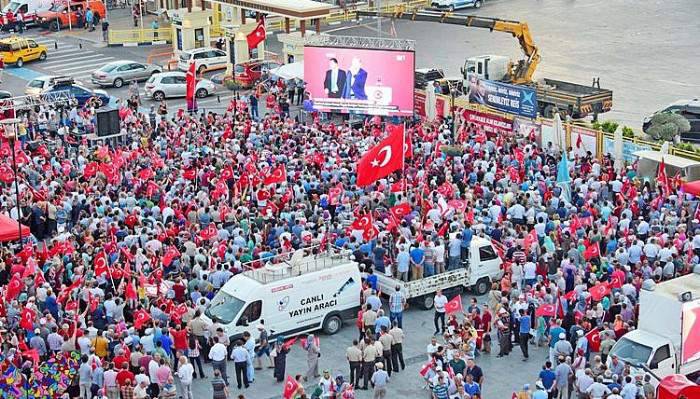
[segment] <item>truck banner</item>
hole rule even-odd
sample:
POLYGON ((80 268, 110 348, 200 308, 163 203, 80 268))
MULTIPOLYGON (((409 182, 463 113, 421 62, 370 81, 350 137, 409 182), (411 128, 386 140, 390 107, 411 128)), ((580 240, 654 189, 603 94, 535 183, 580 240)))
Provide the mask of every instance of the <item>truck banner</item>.
POLYGON ((700 359, 700 299, 693 302, 684 304, 682 312, 681 352, 681 365, 700 359))
POLYGON ((529 87, 512 85, 500 82, 482 79, 474 74, 470 74, 469 79, 469 102, 476 103, 484 105, 515 115, 531 118, 535 118, 538 110, 537 103, 537 97, 535 89, 529 87))

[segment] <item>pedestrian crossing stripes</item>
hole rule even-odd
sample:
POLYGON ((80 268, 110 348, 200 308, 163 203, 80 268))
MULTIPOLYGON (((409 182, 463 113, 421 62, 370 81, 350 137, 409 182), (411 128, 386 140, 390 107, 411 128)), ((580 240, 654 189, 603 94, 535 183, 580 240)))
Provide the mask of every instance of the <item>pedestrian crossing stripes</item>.
POLYGON ((107 56, 80 44, 66 43, 52 37, 39 35, 25 35, 26 38, 34 40, 38 43, 47 47, 48 51, 48 56, 46 61, 33 63, 28 63, 25 67, 47 75, 67 75, 72 77, 78 82, 84 85, 89 84, 92 72, 108 63, 116 60, 115 57, 107 56))

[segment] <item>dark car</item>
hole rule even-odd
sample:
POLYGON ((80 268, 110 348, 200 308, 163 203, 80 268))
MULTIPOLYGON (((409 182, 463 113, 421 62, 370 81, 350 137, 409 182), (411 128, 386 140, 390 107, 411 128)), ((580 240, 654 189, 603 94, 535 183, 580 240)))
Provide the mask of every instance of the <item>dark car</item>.
POLYGON ((679 100, 653 114, 645 119, 643 125, 643 131, 646 131, 651 125, 650 121, 653 116, 660 113, 671 113, 681 115, 689 121, 690 125, 690 131, 681 134, 681 141, 696 143, 700 144, 700 99, 696 99, 690 100, 679 100))
POLYGON ((109 103, 110 97, 104 90, 95 89, 97 90, 91 90, 75 84, 69 85, 56 85, 49 90, 44 92, 42 95, 50 98, 54 94, 60 94, 62 98, 65 93, 67 96, 76 100, 79 106, 84 106, 92 97, 97 99, 96 107, 100 107, 109 103))

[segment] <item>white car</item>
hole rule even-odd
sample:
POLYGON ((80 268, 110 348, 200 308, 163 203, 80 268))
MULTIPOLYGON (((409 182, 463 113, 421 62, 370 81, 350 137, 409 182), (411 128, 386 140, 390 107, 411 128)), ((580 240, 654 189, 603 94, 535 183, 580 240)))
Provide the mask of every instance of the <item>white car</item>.
POLYGON ((66 76, 54 76, 47 75, 43 76, 40 76, 29 81, 25 87, 25 95, 31 96, 35 96, 43 93, 47 91, 53 87, 57 82, 62 83, 74 83, 73 78, 66 76))
MULTIPOLYGON (((166 98, 178 97, 182 97, 186 96, 186 74, 182 72, 166 72, 151 76, 146 83, 145 88, 146 96, 151 98, 156 101, 160 101, 166 98)), ((204 98, 216 92, 216 87, 214 83, 206 79, 200 79, 197 83, 195 90, 195 96, 198 98, 204 98)))
POLYGON ((219 69, 225 68, 228 61, 228 56, 225 51, 208 47, 183 51, 180 55, 178 62, 178 68, 183 71, 187 71, 191 62, 195 62, 195 68, 198 73, 201 73, 206 70, 219 69))

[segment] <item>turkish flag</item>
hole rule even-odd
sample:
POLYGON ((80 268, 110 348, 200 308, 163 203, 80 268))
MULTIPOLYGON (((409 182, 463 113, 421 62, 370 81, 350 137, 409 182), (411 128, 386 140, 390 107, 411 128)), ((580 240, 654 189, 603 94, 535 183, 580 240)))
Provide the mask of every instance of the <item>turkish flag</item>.
POLYGON ((600 343, 601 343, 599 331, 597 328, 595 328, 588 332, 585 336, 588 341, 589 345, 589 348, 591 352, 599 352, 600 350, 600 343))
POLYGON ((357 168, 357 180, 356 184, 359 186, 366 186, 386 176, 399 169, 403 168, 404 163, 403 142, 404 141, 403 128, 393 130, 392 134, 387 137, 376 146, 371 149, 358 161, 357 168))
POLYGON ((142 180, 147 180, 154 177, 155 174, 154 173, 152 169, 148 168, 144 168, 138 172, 138 177, 142 180))
POLYGON ((398 219, 396 220, 401 220, 407 215, 411 212, 411 208, 409 204, 405 203, 403 203, 390 208, 390 211, 394 218, 398 219))
POLYGON ((370 227, 364 230, 362 235, 364 240, 366 241, 370 241, 379 235, 379 230, 373 225, 370 226, 370 227))
POLYGON ((542 305, 541 305, 536 309, 535 314, 538 317, 542 316, 545 317, 554 317, 556 313, 556 306, 553 304, 544 304, 542 305))
POLYGON ((284 165, 279 165, 271 171, 269 175, 265 177, 264 182, 265 185, 270 185, 278 183, 282 183, 286 182, 287 178, 287 174, 286 169, 284 165))
POLYGON ((700 358, 700 305, 690 303, 683 306, 682 317, 682 333, 681 335, 682 343, 681 347, 682 351, 681 356, 683 364, 700 358))
POLYGON ((394 183, 390 186, 390 191, 393 193, 406 191, 406 182, 405 178, 402 178, 402 179, 394 183))
POLYGON ((143 325, 151 321, 151 317, 149 313, 144 309, 140 309, 134 313, 134 326, 136 329, 140 329, 143 325))
POLYGON ((220 176, 221 179, 225 181, 232 179, 234 176, 233 168, 230 164, 222 169, 220 176))
POLYGON ((194 180, 196 177, 196 173, 195 169, 188 169, 183 172, 183 178, 184 178, 188 180, 194 180))
POLYGON ((574 300, 572 299, 576 298, 577 292, 576 290, 572 290, 570 291, 564 295, 564 298, 569 301, 574 300))
POLYGON ((149 181, 146 186, 146 196, 151 197, 160 191, 160 187, 153 181, 149 181))
POLYGON ((440 186, 438 187, 437 191, 443 196, 448 199, 452 198, 454 194, 454 188, 451 183, 445 182, 440 186))
POLYGON ((583 144, 582 139, 580 132, 579 132, 577 137, 576 144, 576 148, 579 149, 581 148, 582 144, 583 144))
POLYGON ((330 205, 337 205, 340 201, 344 192, 344 188, 343 190, 342 184, 338 184, 338 185, 329 189, 329 201, 330 205))
POLYGON ((445 304, 445 310, 447 314, 452 314, 460 312, 464 311, 463 310, 462 301, 460 295, 456 295, 456 296, 445 304))
POLYGON ((586 260, 589 260, 593 258, 601 256, 600 255, 600 249, 599 244, 600 243, 596 242, 595 243, 588 245, 584 251, 583 255, 586 260))
POLYGON ((671 191, 671 186, 670 188, 669 180, 665 168, 666 168, 664 158, 662 157, 659 167, 657 180, 663 189, 664 195, 669 195, 671 191))
POLYGON ((621 281, 619 276, 612 275, 610 279, 610 284, 612 288, 621 288, 622 286, 622 281, 621 281))
POLYGON ((354 230, 365 230, 369 229, 372 225, 373 221, 371 213, 367 213, 363 215, 362 215, 351 224, 351 228, 354 230))
POLYGON ((188 69, 186 76, 186 101, 188 110, 194 109, 194 100, 196 85, 197 84, 196 80, 196 67, 194 62, 191 62, 188 69))
POLYGON ((452 208, 453 209, 458 213, 462 213, 466 211, 467 207, 467 201, 463 200, 454 199, 447 202, 448 207, 452 208))
POLYGON ((101 250, 96 256, 93 262, 95 276, 100 276, 104 274, 104 273, 108 273, 108 263, 105 252, 101 250))
POLYGON ((98 170, 98 164, 95 162, 91 162, 87 164, 86 165, 83 171, 83 176, 87 178, 89 178, 95 175, 98 170))
POLYGON ((83 276, 79 278, 69 286, 63 289, 59 295, 57 299, 57 302, 61 303, 70 296, 73 291, 77 288, 82 285, 83 281, 83 276))
POLYGON ((208 226, 199 233, 200 237, 205 240, 208 240, 218 235, 218 231, 212 222, 208 226))
POLYGON ((264 22, 263 18, 258 24, 254 30, 249 34, 246 37, 249 49, 256 48, 259 44, 265 40, 266 36, 266 31, 264 22))
POLYGON ((14 178, 14 173, 12 169, 7 165, 3 164, 0 164, 0 180, 4 183, 9 183, 13 182, 14 178))
POLYGON ((282 399, 291 399, 293 395, 299 387, 299 383, 292 377, 288 375, 285 382, 283 393, 282 397, 284 398, 282 399))
POLYGON ((129 282, 126 286, 125 291, 125 296, 127 300, 136 300, 138 296, 135 288, 133 283, 129 282))
POLYGON ((432 360, 429 362, 424 364, 419 371, 419 374, 423 377, 425 377, 433 366, 434 366, 434 362, 432 360))
POLYGON ((171 264, 174 259, 181 256, 180 252, 176 247, 171 245, 172 246, 169 246, 164 255, 162 261, 163 265, 167 267, 171 264))
POLYGON ((72 311, 70 312, 74 312, 78 310, 78 301, 68 301, 63 309, 67 312, 72 311))
POLYGON ((20 313, 20 319, 19 326, 28 331, 32 331, 34 327, 33 324, 36 317, 36 313, 31 309, 25 306, 20 313))
POLYGON ((598 301, 602 300, 605 296, 609 295, 611 291, 610 285, 607 283, 600 283, 590 288, 591 297, 594 301, 598 301))

